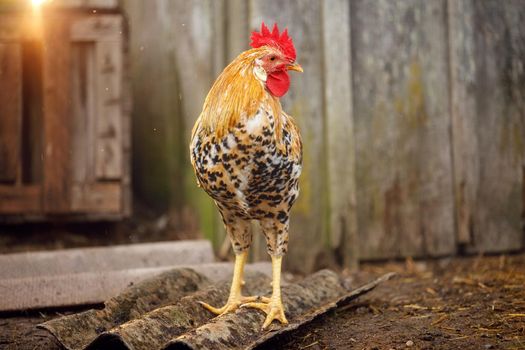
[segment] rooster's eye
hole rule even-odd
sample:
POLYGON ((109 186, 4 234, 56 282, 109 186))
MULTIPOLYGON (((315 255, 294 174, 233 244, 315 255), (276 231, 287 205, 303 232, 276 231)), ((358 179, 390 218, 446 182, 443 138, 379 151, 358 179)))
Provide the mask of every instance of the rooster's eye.
POLYGON ((271 56, 270 59, 272 61, 273 61, 277 58, 275 56, 271 56))

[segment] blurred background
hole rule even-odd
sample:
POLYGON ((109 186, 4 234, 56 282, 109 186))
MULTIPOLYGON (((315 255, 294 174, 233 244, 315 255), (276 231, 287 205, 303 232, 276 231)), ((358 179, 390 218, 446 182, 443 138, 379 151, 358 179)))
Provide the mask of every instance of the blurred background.
MULTIPOLYGON (((297 119, 304 139, 304 162, 300 197, 293 211, 289 252, 285 260, 288 270, 304 272, 327 266, 357 267, 357 262, 411 257, 425 258, 467 254, 516 252, 524 250, 525 144, 525 2, 518 0, 495 1, 457 0, 350 1, 336 0, 147 0, 70 0, 28 1, 0 0, 0 251, 4 253, 36 250, 184 239, 204 237, 212 241, 218 255, 224 259, 229 256, 221 221, 211 199, 197 186, 189 161, 189 134, 214 79, 231 60, 248 47, 250 31, 258 29, 262 21, 288 28, 305 74, 293 75, 291 91, 281 99, 285 110, 297 119)), ((254 242, 252 259, 267 259, 262 236, 254 242)))

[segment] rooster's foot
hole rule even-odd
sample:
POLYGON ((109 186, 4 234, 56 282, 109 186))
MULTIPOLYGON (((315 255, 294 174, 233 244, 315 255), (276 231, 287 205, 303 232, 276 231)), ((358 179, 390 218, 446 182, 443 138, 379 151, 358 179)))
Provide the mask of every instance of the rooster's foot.
POLYGON ((284 311, 284 308, 282 302, 279 297, 278 299, 262 297, 261 300, 264 302, 251 302, 243 304, 242 307, 246 307, 255 308, 261 310, 267 314, 266 318, 263 324, 262 328, 265 329, 271 324, 273 320, 278 320, 282 324, 288 324, 284 311))

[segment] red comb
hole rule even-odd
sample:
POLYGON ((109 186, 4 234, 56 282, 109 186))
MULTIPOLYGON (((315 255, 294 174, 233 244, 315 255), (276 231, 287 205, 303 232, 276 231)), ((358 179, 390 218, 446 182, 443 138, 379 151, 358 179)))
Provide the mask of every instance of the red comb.
POLYGON ((280 34, 277 24, 275 23, 271 33, 268 28, 262 21, 260 32, 254 31, 251 35, 251 40, 250 47, 256 48, 267 45, 272 46, 281 50, 288 59, 295 61, 296 57, 295 47, 292 40, 288 34, 287 29, 286 29, 280 34))

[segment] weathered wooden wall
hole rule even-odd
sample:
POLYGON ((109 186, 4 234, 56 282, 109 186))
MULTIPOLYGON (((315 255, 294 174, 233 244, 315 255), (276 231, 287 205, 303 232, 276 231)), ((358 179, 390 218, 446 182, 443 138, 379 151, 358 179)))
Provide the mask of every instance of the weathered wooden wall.
POLYGON ((525 193, 525 33, 523 25, 525 18, 525 4, 521 1, 449 1, 449 18, 450 72, 452 132, 454 148, 455 187, 458 228, 458 239, 469 252, 482 251, 494 252, 516 250, 524 245, 523 229, 525 193))
POLYGON ((447 70, 446 11, 445 1, 355 1, 351 2, 354 109, 357 166, 356 173, 360 256, 364 258, 449 254, 455 251, 452 181, 449 105, 447 70))
MULTIPOLYGON (((213 204, 195 184, 188 160, 189 131, 200 110, 207 91, 222 68, 240 52, 248 47, 250 31, 259 27, 261 21, 287 26, 297 48, 298 59, 306 73, 293 76, 290 92, 282 100, 285 109, 298 120, 305 142, 304 172, 301 181, 301 196, 294 209, 288 268, 306 271, 315 266, 337 262, 350 266, 358 259, 377 259, 408 256, 439 256, 453 254, 465 247, 469 252, 517 250, 524 247, 523 220, 525 149, 525 32, 524 27, 525 3, 519 0, 500 2, 496 1, 418 0, 397 1, 293 0, 288 1, 236 0, 148 1, 122 0, 131 32, 131 53, 134 109, 133 124, 135 190, 149 204, 195 213, 203 231, 219 246, 223 236, 213 204)), ((264 243, 259 239, 255 244, 258 258, 264 254, 264 243)))

